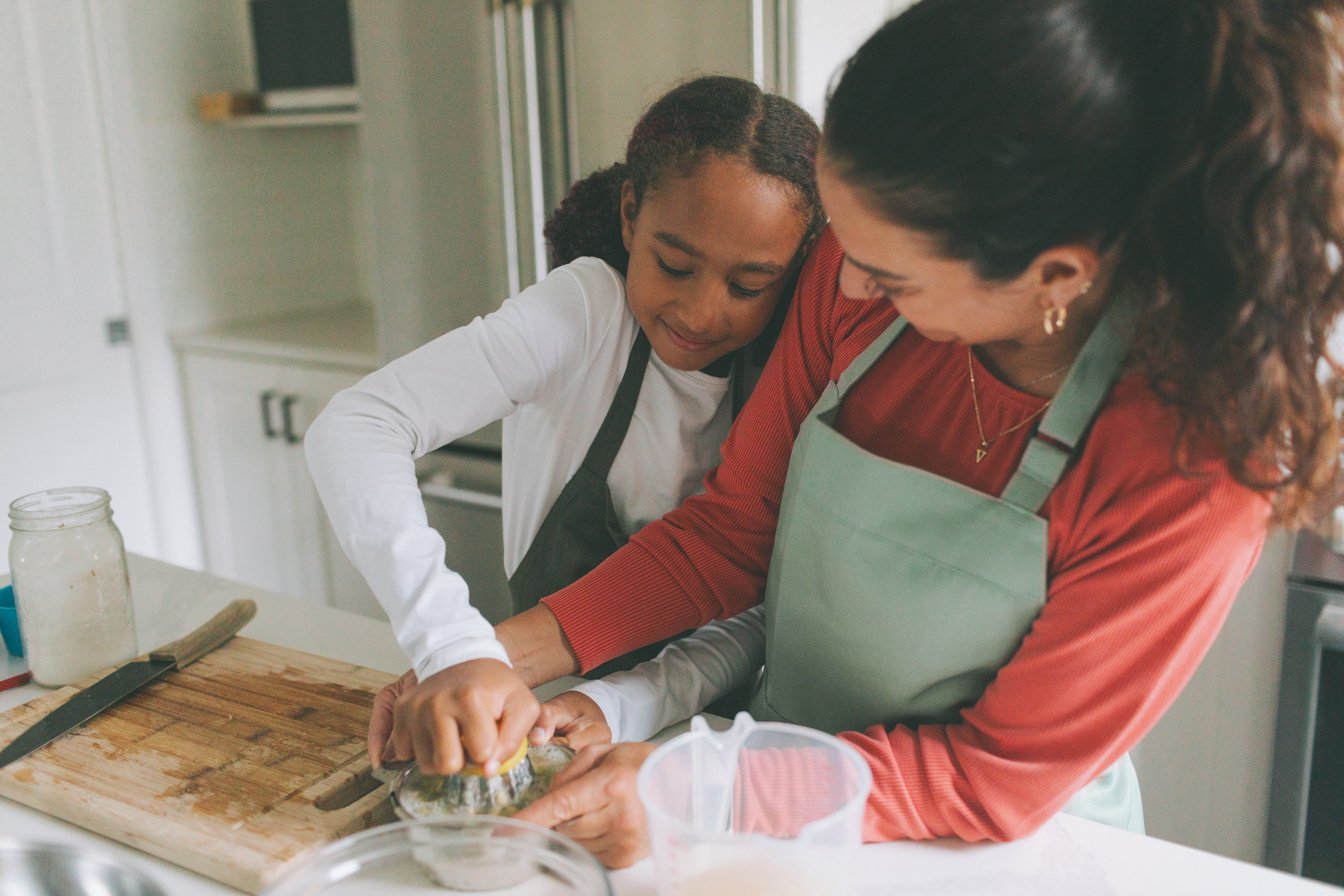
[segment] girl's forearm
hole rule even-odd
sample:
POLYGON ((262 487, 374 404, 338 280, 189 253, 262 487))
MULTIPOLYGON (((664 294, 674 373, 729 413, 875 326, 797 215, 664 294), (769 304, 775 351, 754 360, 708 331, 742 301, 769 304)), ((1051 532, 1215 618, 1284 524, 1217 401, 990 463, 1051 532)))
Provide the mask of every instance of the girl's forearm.
POLYGON ((543 603, 503 622, 495 628, 495 635, 507 651, 514 669, 529 687, 535 687, 564 675, 579 673, 579 663, 554 614, 543 603))

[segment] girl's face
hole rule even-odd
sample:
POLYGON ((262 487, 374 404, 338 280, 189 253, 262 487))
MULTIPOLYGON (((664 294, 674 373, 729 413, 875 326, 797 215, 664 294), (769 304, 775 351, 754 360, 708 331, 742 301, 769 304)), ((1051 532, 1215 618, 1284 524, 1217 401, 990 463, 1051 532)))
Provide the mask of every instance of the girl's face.
POLYGON ((708 156, 687 176, 669 176, 655 188, 647 191, 636 211, 632 185, 627 182, 622 195, 621 211, 624 242, 630 256, 627 274, 628 304, 658 356, 676 370, 699 370, 756 338, 769 320, 786 286, 806 230, 789 188, 777 179, 760 175, 739 159, 708 156))
POLYGON ((861 194, 829 169, 823 156, 818 162, 819 188, 832 228, 845 253, 840 279, 841 292, 849 298, 889 300, 917 331, 931 340, 976 345, 1007 341, 1029 344, 1047 340, 1042 327, 1042 293, 1037 287, 1038 272, 1030 269, 1017 279, 1003 283, 980 280, 968 262, 942 257, 924 234, 894 224, 870 208, 861 194))

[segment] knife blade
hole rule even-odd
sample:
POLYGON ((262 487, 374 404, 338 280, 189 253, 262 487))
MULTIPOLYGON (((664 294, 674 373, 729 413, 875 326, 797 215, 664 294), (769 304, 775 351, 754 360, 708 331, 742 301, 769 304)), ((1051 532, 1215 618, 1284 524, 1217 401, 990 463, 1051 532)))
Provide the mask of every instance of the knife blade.
POLYGON ((256 607, 252 600, 233 601, 203 625, 182 638, 164 645, 148 654, 148 659, 128 662, 77 693, 20 734, 0 752, 0 769, 81 725, 142 687, 172 670, 184 668, 230 639, 255 615, 256 607))

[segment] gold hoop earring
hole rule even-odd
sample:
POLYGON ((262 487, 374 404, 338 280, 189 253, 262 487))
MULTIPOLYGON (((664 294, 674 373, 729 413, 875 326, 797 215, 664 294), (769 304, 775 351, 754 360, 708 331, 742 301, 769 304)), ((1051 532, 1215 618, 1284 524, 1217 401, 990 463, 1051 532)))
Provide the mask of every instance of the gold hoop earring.
POLYGON ((1050 307, 1045 310, 1043 322, 1044 328, 1044 332, 1048 335, 1052 336, 1063 331, 1067 318, 1067 309, 1062 307, 1050 307))

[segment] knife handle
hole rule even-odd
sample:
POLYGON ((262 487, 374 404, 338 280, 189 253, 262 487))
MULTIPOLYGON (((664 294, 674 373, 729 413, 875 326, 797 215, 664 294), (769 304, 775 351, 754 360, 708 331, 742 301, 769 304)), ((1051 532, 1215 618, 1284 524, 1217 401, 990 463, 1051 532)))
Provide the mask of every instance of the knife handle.
POLYGON ((233 601, 203 625, 181 638, 160 647, 149 654, 149 658, 154 661, 172 660, 178 669, 183 668, 226 642, 255 616, 256 604, 248 598, 233 601))

